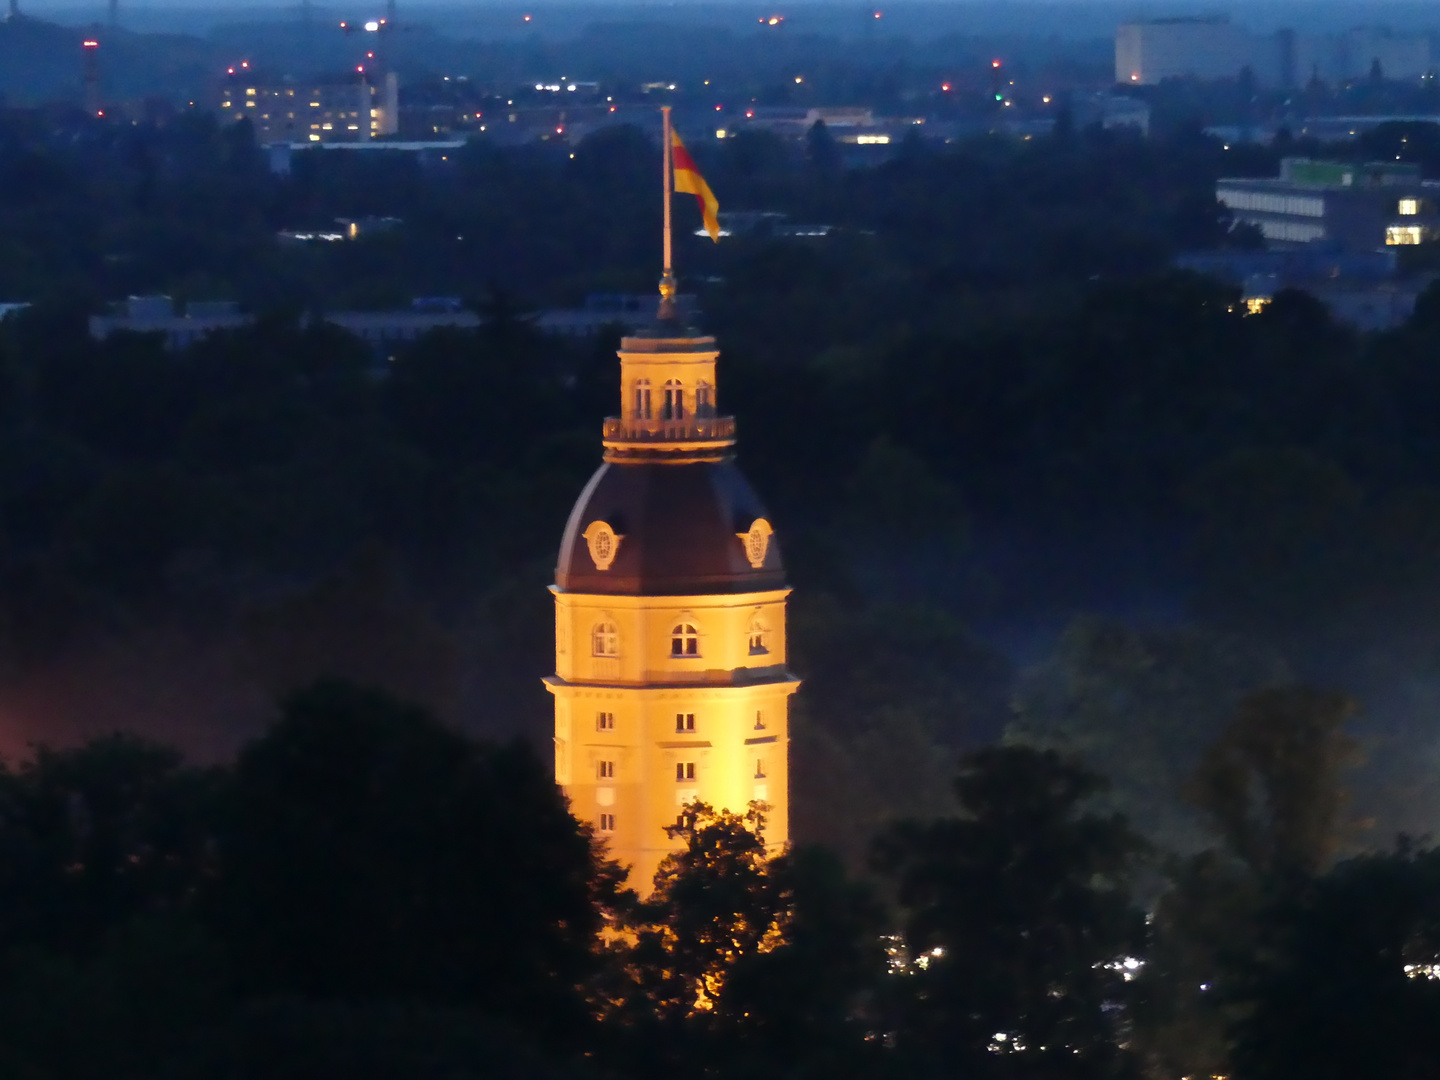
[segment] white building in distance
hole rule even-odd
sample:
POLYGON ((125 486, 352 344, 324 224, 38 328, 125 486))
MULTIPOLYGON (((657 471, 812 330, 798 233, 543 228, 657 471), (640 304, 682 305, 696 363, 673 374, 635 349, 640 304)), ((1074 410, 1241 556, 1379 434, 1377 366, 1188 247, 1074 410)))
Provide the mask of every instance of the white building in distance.
POLYGON ((1170 78, 1224 79, 1236 77, 1247 69, 1259 85, 1299 86, 1316 77, 1329 83, 1367 78, 1378 64, 1381 74, 1388 79, 1416 79, 1435 70, 1430 36, 1421 32, 1399 33, 1383 27, 1359 27, 1337 35, 1307 35, 1288 29, 1269 34, 1255 34, 1230 22, 1227 16, 1157 19, 1123 24, 1117 28, 1115 42, 1115 76, 1117 83, 1152 86, 1170 78))

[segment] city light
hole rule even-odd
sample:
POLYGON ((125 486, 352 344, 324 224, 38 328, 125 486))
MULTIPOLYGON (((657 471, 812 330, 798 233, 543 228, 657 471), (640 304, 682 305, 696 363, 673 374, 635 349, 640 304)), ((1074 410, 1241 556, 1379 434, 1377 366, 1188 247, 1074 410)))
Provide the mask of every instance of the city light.
POLYGON ((364 27, 365 31, 373 33, 379 31, 380 27, 379 21, 374 20, 365 22, 364 27))
POLYGON ((948 82, 941 84, 941 88, 942 92, 950 92, 953 86, 948 82))

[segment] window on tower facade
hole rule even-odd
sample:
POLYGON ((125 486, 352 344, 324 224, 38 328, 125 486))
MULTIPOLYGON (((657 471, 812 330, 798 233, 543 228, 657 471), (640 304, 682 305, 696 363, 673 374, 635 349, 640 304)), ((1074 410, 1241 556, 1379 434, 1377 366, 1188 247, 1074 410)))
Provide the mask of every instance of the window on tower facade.
POLYGON ((643 379, 636 382, 634 389, 634 416, 638 419, 652 419, 651 387, 649 381, 643 379))
POLYGON ((698 633, 694 625, 686 623, 675 625, 672 631, 672 656, 698 656, 698 633))
POLYGON ((613 657, 618 655, 618 631, 615 625, 607 621, 596 624, 592 631, 592 647, 593 655, 601 657, 613 657))
POLYGON ((694 412, 697 417, 709 417, 714 415, 714 403, 712 397, 712 387, 704 381, 699 381, 696 386, 694 401, 694 412))
POLYGON ((676 762, 676 781, 694 781, 696 774, 696 768, 694 762, 676 762))
POLYGON ((613 779, 615 776, 615 763, 612 761, 602 761, 598 763, 598 779, 613 779))
POLYGON ((615 832, 615 815, 612 813, 601 813, 599 816, 599 826, 601 832, 615 832))
POLYGON ((663 403, 662 420, 683 420, 685 415, 684 404, 684 394, 682 385, 678 381, 673 380, 665 382, 663 390, 663 403))
POLYGON ((763 710, 757 710, 755 716, 755 722, 754 729, 758 731, 766 729, 765 716, 763 710))
POLYGON ((676 732, 680 733, 695 732, 695 713, 676 713, 676 732))
POLYGON ((756 761, 755 779, 760 779, 765 778, 766 774, 765 769, 765 763, 763 758, 758 758, 756 761))
POLYGON ((597 712, 596 731, 613 731, 615 728, 615 718, 613 713, 609 712, 597 712))
POLYGON ((753 655, 765 654, 769 652, 768 645, 768 627, 762 618, 758 615, 750 620, 747 634, 748 638, 749 653, 753 655))

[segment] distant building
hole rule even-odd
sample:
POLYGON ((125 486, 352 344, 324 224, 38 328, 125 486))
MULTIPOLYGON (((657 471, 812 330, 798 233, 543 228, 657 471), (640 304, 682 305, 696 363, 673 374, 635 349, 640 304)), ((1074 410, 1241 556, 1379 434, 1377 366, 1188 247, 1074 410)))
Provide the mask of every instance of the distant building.
POLYGON ((1364 330, 1388 329, 1402 323, 1412 315, 1416 300, 1433 279, 1433 274, 1404 279, 1399 276, 1395 249, 1348 253, 1310 247, 1273 251, 1213 251, 1182 254, 1174 265, 1210 276, 1240 287, 1243 303, 1251 313, 1259 313, 1283 288, 1305 291, 1323 303, 1336 320, 1364 330))
POLYGON ((1073 123, 1078 130, 1097 125, 1107 130, 1132 129, 1142 135, 1148 135, 1151 109, 1148 103, 1141 99, 1121 94, 1105 92, 1089 93, 1077 92, 1072 95, 1070 106, 1073 123))
POLYGON ((92 337, 102 340, 117 332, 126 332, 163 335, 167 349, 183 349, 213 331, 237 328, 249 324, 250 317, 241 313, 237 304, 228 301, 192 302, 181 312, 170 296, 131 296, 115 313, 90 317, 89 328, 92 337))
POLYGON ((1117 29, 1115 41, 1115 82, 1136 85, 1155 85, 1168 78, 1191 77, 1205 79, 1232 78, 1248 67, 1261 82, 1279 82, 1280 52, 1274 38, 1261 38, 1231 23, 1226 15, 1194 18, 1168 18, 1123 24, 1117 29))
POLYGON ((1166 79, 1184 77, 1204 79, 1234 78, 1246 70, 1260 85, 1299 86, 1314 78, 1337 82, 1367 78, 1378 67, 1383 78, 1414 79, 1435 70, 1431 39, 1426 33, 1398 33, 1384 27, 1361 27, 1336 35, 1306 35, 1287 29, 1271 34, 1255 34, 1231 23, 1226 15, 1205 17, 1159 19, 1123 24, 1117 29, 1115 41, 1115 82, 1151 86, 1166 79))
MULTIPOLYGON (((253 316, 242 313, 232 301, 190 301, 182 311, 170 296, 131 297, 111 313, 90 318, 90 335, 100 341, 118 332, 162 335, 167 349, 182 350, 213 331, 234 329, 252 324, 253 316)), ((326 312, 320 319, 353 334, 383 356, 433 330, 445 328, 469 330, 479 327, 484 320, 455 297, 416 298, 408 309, 326 312)), ((578 309, 548 309, 534 315, 534 326, 543 333, 568 337, 590 337, 611 326, 628 331, 653 321, 656 302, 652 294, 591 294, 578 309)), ((675 297, 676 311, 687 318, 697 310, 696 297, 690 293, 675 297)), ((27 305, 0 305, 0 319, 9 307, 19 308, 27 305)))
POLYGON ((357 143, 395 134, 399 129, 398 80, 393 71, 373 81, 363 73, 341 79, 297 83, 285 82, 270 84, 234 78, 222 89, 220 105, 222 116, 249 118, 255 130, 257 141, 263 145, 278 143, 357 143))
POLYGON ((1440 237, 1440 184, 1421 180, 1418 166, 1405 163, 1372 163, 1359 165, 1285 158, 1278 178, 1222 178, 1217 182, 1216 197, 1229 210, 1234 221, 1256 226, 1270 246, 1319 245, 1346 251, 1365 251, 1388 246, 1412 245, 1440 237))

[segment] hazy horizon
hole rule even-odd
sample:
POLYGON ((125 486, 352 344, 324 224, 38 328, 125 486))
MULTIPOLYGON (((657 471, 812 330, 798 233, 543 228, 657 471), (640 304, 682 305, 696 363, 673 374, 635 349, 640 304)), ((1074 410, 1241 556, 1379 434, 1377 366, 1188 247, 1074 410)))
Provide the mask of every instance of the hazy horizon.
MULTIPOLYGON (((1268 0, 1255 4, 1185 0, 902 0, 880 6, 894 13, 890 31, 900 36, 925 23, 950 32, 959 17, 971 32, 1062 37, 1110 35, 1117 24, 1136 19, 1219 14, 1260 32, 1296 25, 1316 30, 1335 30, 1357 25, 1387 25, 1400 29, 1440 29, 1440 12, 1431 5, 1409 2, 1364 3, 1353 0, 1268 0)), ((620 17, 635 11, 683 22, 704 21, 707 16, 731 17, 746 11, 784 11, 799 29, 823 31, 831 26, 804 26, 806 15, 819 16, 819 23, 832 24, 856 6, 849 0, 706 0, 700 3, 678 3, 672 0, 533 0, 461 4, 399 2, 410 19, 438 30, 470 30, 466 24, 504 22, 508 13, 551 12, 562 16, 583 13, 620 17)), ((137 31, 202 33, 228 23, 281 20, 297 17, 300 3, 237 3, 233 0, 121 0, 121 26, 137 31)), ((109 9, 105 2, 78 5, 68 0, 20 0, 24 14, 75 26, 105 21, 109 9)), ((341 18, 384 7, 385 0, 333 0, 312 5, 313 14, 341 18)), ((516 28, 542 36, 556 28, 537 20, 516 28)))

